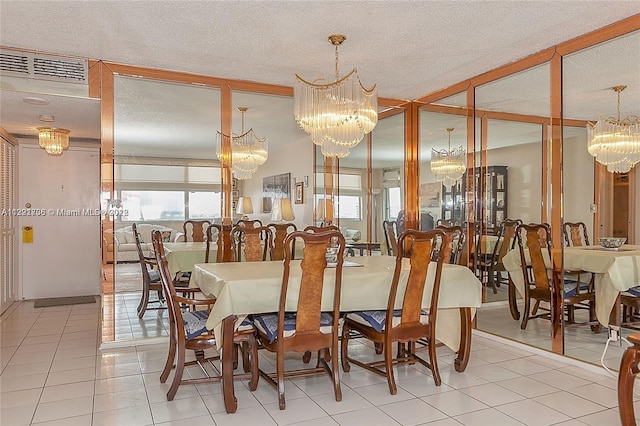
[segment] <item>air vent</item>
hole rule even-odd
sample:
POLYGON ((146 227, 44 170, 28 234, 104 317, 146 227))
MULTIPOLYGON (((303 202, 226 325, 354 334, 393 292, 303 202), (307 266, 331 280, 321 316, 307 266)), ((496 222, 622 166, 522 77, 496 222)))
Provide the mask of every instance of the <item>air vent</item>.
POLYGON ((87 84, 88 80, 88 66, 86 60, 75 59, 17 51, 2 50, 0 53, 0 73, 3 75, 43 80, 64 82, 80 84, 87 84))

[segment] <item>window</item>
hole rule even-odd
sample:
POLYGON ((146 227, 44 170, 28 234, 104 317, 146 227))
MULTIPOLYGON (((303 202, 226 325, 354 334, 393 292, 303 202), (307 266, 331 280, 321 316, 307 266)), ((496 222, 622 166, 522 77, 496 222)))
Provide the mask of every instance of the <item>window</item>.
POLYGON ((388 216, 390 220, 396 220, 400 211, 402 208, 402 203, 401 188, 397 187, 393 187, 389 188, 386 188, 387 192, 388 210, 388 216))
POLYGON ((185 220, 185 214, 184 191, 121 191, 122 208, 129 214, 123 217, 123 220, 134 221, 161 220, 185 220))
POLYGON ((221 205, 221 193, 217 192, 198 192, 190 191, 188 197, 188 217, 191 219, 202 219, 219 218, 222 206, 221 205))
MULTIPOLYGON (((362 220, 361 205, 362 196, 353 195, 339 195, 335 197, 336 203, 334 203, 334 218, 356 220, 362 220)), ((315 194, 315 202, 318 206, 318 201, 324 199, 324 194, 315 194)))

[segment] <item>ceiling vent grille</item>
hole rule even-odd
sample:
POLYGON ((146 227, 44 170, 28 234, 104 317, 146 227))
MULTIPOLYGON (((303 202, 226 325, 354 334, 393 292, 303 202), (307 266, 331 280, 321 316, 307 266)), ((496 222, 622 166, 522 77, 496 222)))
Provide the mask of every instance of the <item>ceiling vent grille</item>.
POLYGON ((0 50, 0 73, 3 75, 43 80, 64 82, 80 84, 88 84, 88 65, 86 60, 68 58, 25 52, 16 51, 0 50))

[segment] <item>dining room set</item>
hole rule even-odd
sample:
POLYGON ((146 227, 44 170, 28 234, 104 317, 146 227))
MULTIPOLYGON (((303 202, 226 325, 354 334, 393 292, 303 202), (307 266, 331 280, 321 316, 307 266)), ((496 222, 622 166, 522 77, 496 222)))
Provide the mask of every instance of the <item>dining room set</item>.
POLYGON ((181 385, 220 381, 226 411, 231 414, 239 408, 234 391, 234 380, 246 380, 248 389, 255 390, 260 378, 277 389, 280 409, 286 409, 285 380, 326 374, 332 382, 336 402, 342 399, 340 375, 348 374, 354 365, 386 377, 391 395, 397 392, 393 369, 399 365, 420 365, 429 369, 436 386, 441 384, 436 347, 444 344, 457 353, 453 364, 456 371, 463 372, 470 360, 472 320, 481 303, 482 286, 472 270, 459 264, 463 238, 459 227, 442 227, 429 231, 407 230, 391 237, 394 242, 389 255, 349 256, 344 236, 336 226, 308 227, 300 231, 291 223, 275 223, 264 226, 258 221, 239 221, 234 226, 213 224, 208 221, 185 221, 183 242, 163 242, 161 230, 152 231, 153 254, 147 257, 139 251, 144 285, 139 311, 140 318, 147 309, 166 309, 169 317, 169 352, 159 381, 171 381, 166 400, 173 400, 181 385), (371 354, 349 353, 351 339, 365 339, 371 343, 371 354), (263 350, 275 353, 275 367, 258 354, 263 350))

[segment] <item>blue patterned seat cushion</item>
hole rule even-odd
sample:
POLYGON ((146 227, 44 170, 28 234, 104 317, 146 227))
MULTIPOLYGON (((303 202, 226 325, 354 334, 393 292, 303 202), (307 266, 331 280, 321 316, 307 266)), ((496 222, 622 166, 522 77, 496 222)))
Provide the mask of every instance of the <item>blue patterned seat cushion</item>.
MULTIPOLYGON (((192 339, 202 334, 207 332, 206 324, 208 317, 208 311, 202 310, 196 311, 187 311, 182 313, 186 334, 188 339, 192 339)), ((253 328, 251 321, 247 318, 245 318, 238 328, 238 330, 249 330, 253 328)))
POLYGON ((148 271, 150 280, 151 283, 155 283, 160 281, 161 277, 160 276, 160 271, 158 270, 153 269, 148 271))
MULTIPOLYGON (((568 282, 565 281, 564 290, 564 297, 571 297, 576 295, 577 282, 572 281, 568 282)), ((589 284, 587 283, 581 283, 580 286, 580 293, 583 294, 588 292, 588 288, 589 284)))
MULTIPOLYGON (((268 338, 269 343, 273 343, 276 339, 277 335, 278 314, 265 314, 256 316, 253 319, 255 328, 262 334, 268 338)), ((283 336, 288 337, 292 336, 295 332, 296 322, 296 313, 285 313, 284 329, 283 336)), ((322 312, 320 322, 321 327, 319 331, 325 334, 330 334, 332 330, 333 319, 332 314, 326 312, 322 312)))
POLYGON ((623 292, 621 292, 622 295, 636 297, 640 297, 640 286, 636 286, 628 289, 623 292))
MULTIPOLYGON (((376 331, 381 332, 385 329, 386 317, 386 310, 369 310, 367 311, 362 311, 347 313, 346 318, 358 323, 374 328, 376 331)), ((394 310, 393 315, 393 322, 392 327, 396 327, 400 323, 402 310, 394 310)), ((426 325, 430 322, 428 317, 429 310, 421 310, 420 322, 426 325)))

